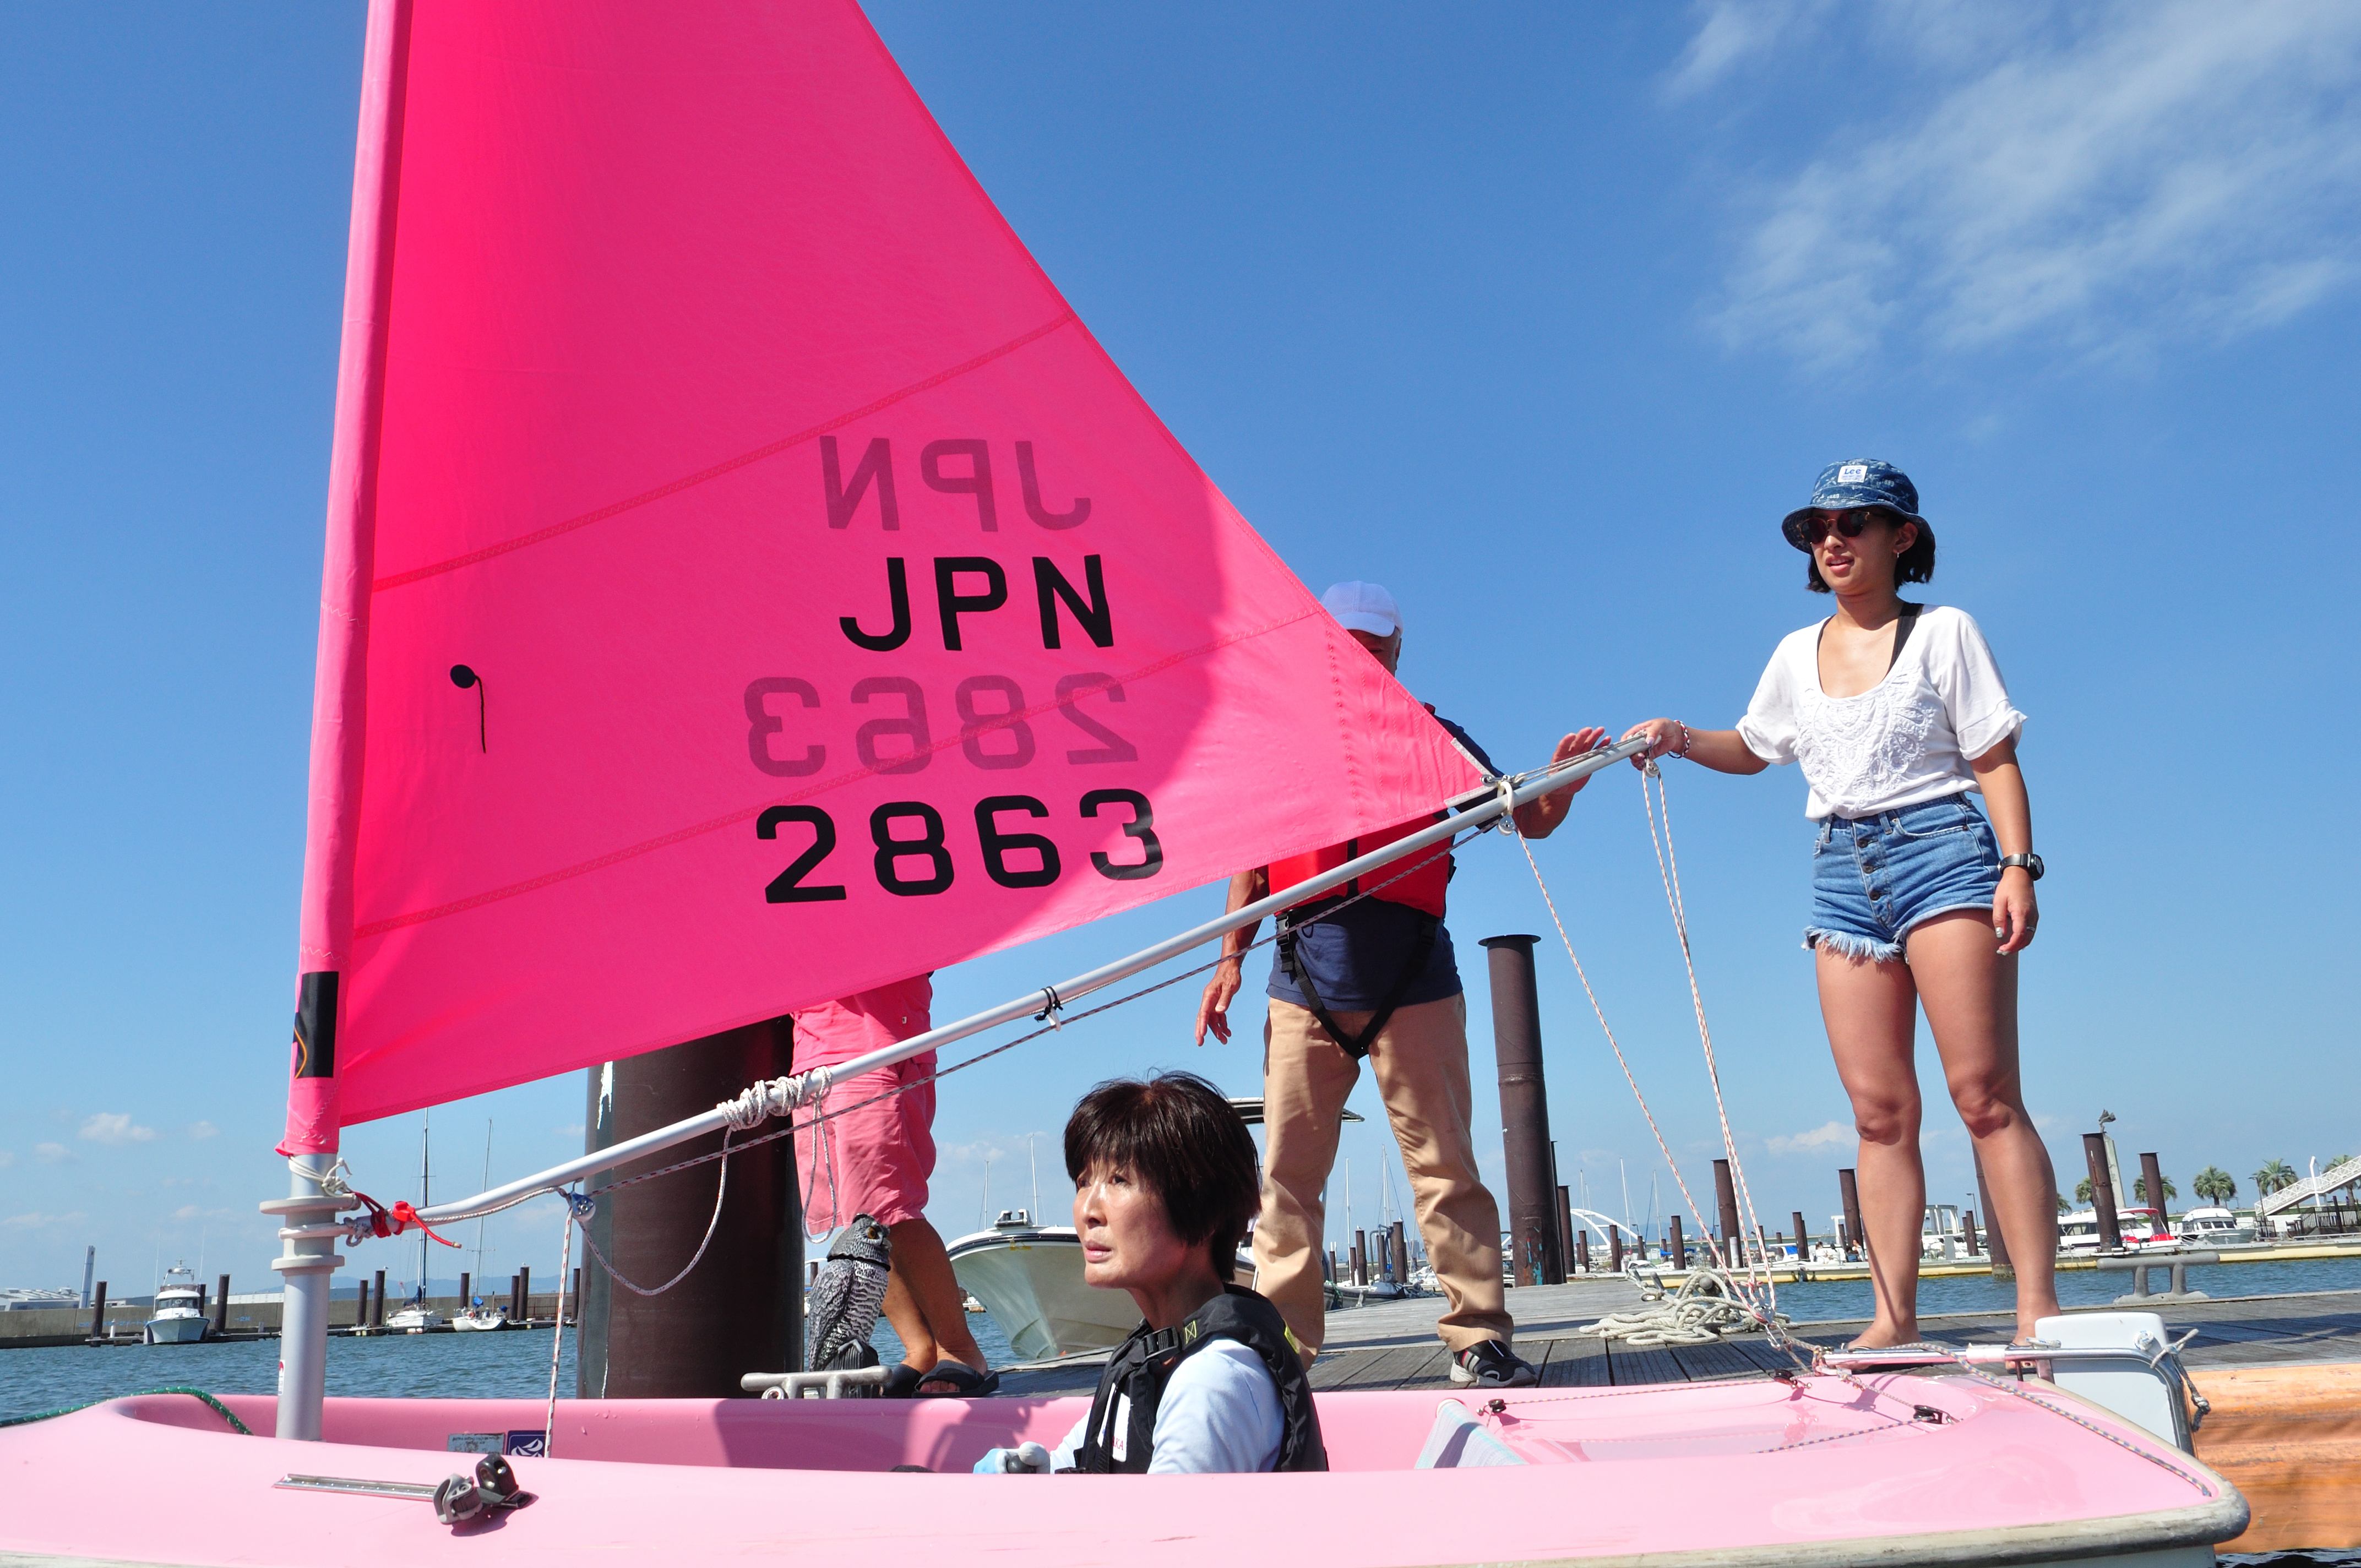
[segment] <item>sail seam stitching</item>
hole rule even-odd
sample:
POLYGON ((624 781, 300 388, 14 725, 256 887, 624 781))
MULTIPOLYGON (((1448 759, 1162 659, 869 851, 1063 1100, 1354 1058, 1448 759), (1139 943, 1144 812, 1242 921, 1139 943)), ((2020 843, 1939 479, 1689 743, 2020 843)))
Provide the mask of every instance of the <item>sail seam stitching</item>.
POLYGON ((977 356, 888 394, 866 405, 634 496, 523 535, 461 555, 375 580, 372 591, 384 592, 536 544, 644 506, 718 478, 876 413, 902 400, 972 372, 1077 320, 1070 308, 1060 316, 977 356))
MULTIPOLYGON (((353 937, 357 941, 525 894, 753 819, 774 806, 801 803, 869 776, 906 767, 912 756, 928 756, 958 745, 973 734, 1038 716, 1063 705, 1054 698, 1004 716, 996 716, 993 722, 943 737, 920 751, 842 774, 789 795, 764 801, 543 875, 433 907, 395 916, 357 927, 353 937)), ((1177 665, 1282 629, 1324 612, 1318 606, 1169 655, 1107 683, 1117 685, 1147 680, 1177 665)))

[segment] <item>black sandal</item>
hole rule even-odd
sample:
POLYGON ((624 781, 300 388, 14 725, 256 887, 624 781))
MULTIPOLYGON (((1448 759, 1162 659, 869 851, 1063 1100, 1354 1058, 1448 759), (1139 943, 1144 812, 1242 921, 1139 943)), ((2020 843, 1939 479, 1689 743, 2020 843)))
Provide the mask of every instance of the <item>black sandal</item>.
POLYGON ((982 1398, 996 1393, 999 1384, 998 1372, 979 1372, 961 1362, 948 1359, 917 1377, 915 1397, 923 1398, 982 1398), (925 1385, 936 1383, 950 1384, 950 1387, 944 1391, 930 1390, 925 1385))
POLYGON ((931 1375, 904 1362, 889 1369, 881 1388, 881 1396, 885 1398, 906 1399, 915 1397, 920 1384, 931 1375))

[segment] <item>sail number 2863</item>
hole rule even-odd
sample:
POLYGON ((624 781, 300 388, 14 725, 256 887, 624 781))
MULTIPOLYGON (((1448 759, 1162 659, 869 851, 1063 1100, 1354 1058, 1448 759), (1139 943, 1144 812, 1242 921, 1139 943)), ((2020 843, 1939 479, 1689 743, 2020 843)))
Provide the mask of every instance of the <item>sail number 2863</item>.
MULTIPOLYGON (((977 801, 972 811, 972 850, 963 822, 960 826, 958 853, 942 812, 922 801, 890 801, 876 806, 868 817, 872 872, 880 888, 899 896, 920 896, 942 894, 953 885, 961 861, 972 855, 994 883, 1019 890, 1050 885, 1063 873, 1063 860, 1056 841, 1029 827, 1054 815, 1045 801, 1027 795, 997 795, 977 801)), ((768 807, 756 820, 756 835, 764 841, 808 836, 804 850, 765 885, 765 901, 775 904, 838 901, 848 897, 845 884, 816 880, 839 847, 839 829, 829 812, 818 806, 796 805, 768 807)), ((1153 828, 1153 810, 1145 794, 1126 788, 1098 788, 1081 795, 1076 810, 1083 819, 1124 812, 1121 832, 1137 845, 1137 859, 1118 860, 1102 850, 1088 857, 1096 874, 1121 882, 1153 877, 1163 865, 1163 850, 1153 828)))

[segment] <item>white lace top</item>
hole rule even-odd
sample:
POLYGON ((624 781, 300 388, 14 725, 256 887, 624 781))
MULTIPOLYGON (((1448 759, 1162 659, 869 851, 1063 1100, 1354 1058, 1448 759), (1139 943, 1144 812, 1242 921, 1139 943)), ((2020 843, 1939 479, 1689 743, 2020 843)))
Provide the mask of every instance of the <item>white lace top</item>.
POLYGON ((1970 761, 2021 730, 2026 718, 2011 705, 2001 673, 1975 620, 1957 608, 1927 607, 1884 680, 1865 693, 1839 699, 1822 693, 1818 679, 1819 621, 1783 638, 1763 674, 1738 732, 1753 753, 1773 763, 1800 762, 1808 786, 1806 816, 1861 817, 1978 787, 1970 761))

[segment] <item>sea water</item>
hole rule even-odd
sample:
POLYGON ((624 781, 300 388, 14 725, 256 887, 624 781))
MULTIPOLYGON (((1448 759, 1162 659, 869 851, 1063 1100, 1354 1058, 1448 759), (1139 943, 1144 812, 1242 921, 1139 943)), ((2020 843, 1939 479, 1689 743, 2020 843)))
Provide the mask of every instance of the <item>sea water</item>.
MULTIPOLYGON (((2186 1273, 2190 1287, 2214 1298, 2361 1288, 2361 1257, 2290 1262, 2265 1262, 2190 1266, 2186 1273)), ((1866 1278, 1779 1285, 1777 1308, 1797 1322, 1866 1320, 1873 1314, 1873 1298, 1866 1278)), ((1922 1319, 1953 1313, 2004 1312, 2015 1309, 2015 1285, 1980 1275, 1921 1277, 1918 1288, 1918 1310, 1922 1319)), ((2055 1277, 2060 1305, 2069 1308, 2105 1307, 2132 1293, 2133 1280, 2129 1271, 2061 1269, 2055 1277)), ((2169 1288, 2169 1269, 2156 1266, 2147 1275, 2152 1291, 2169 1288)))
MULTIPOLYGON (((210 1341, 188 1345, 80 1346, 0 1351, 0 1420, 170 1386, 195 1387, 216 1395, 273 1392, 277 1384, 279 1340, 210 1341)), ((485 1332, 392 1333, 368 1337, 334 1336, 328 1342, 326 1390, 331 1397, 456 1398, 544 1398, 549 1390, 554 1330, 511 1330, 485 1332)), ((986 1314, 968 1314, 968 1324, 994 1366, 1016 1360, 1005 1336, 986 1314)), ((565 1398, 575 1394, 577 1334, 569 1328, 558 1347, 558 1390, 565 1398)), ((901 1358, 901 1346, 882 1321, 873 1342, 888 1365, 901 1358)))

